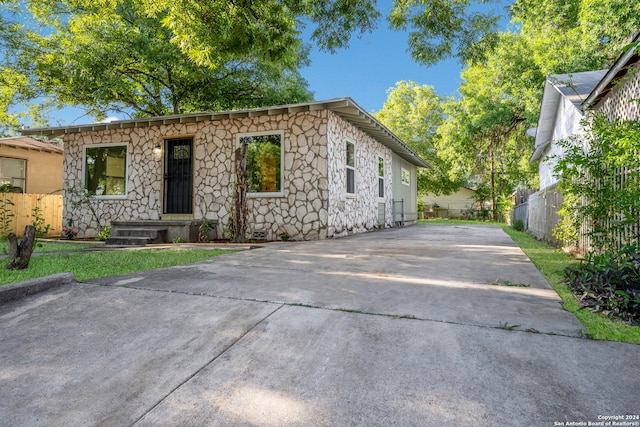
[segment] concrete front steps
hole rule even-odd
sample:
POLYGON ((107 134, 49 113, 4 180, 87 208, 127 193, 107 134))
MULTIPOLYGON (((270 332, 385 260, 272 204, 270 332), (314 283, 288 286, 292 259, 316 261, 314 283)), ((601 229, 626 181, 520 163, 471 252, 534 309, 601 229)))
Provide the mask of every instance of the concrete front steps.
MULTIPOLYGON (((117 221, 111 221, 111 237, 104 243, 108 246, 144 246, 147 244, 168 243, 177 240, 190 243, 198 242, 198 238, 199 228, 203 221, 201 220, 137 220, 125 221, 119 220, 117 221)), ((214 240, 216 236, 215 228, 217 221, 210 221, 215 227, 206 234, 209 240, 214 240)))
POLYGON ((113 235, 107 239, 105 243, 106 245, 129 246, 145 246, 146 244, 159 243, 167 243, 167 228, 157 228, 153 227, 137 228, 122 227, 117 230, 117 235, 113 235))

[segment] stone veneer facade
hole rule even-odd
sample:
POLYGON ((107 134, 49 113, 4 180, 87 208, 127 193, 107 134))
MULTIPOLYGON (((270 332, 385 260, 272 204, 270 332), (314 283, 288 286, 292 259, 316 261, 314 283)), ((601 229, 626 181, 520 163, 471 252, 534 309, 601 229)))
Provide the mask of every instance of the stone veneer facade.
POLYGON ((217 236, 223 237, 233 208, 233 193, 235 178, 233 170, 233 155, 239 135, 257 132, 283 131, 282 193, 277 196, 250 195, 247 204, 248 210, 249 238, 260 232, 267 239, 277 239, 278 234, 286 230, 294 240, 310 240, 337 237, 370 230, 381 226, 392 227, 392 151, 360 129, 326 109, 322 110, 192 122, 73 133, 65 136, 64 180, 65 188, 64 218, 71 220, 81 236, 94 237, 99 227, 108 226, 111 220, 162 220, 163 163, 162 156, 153 154, 154 147, 163 145, 165 139, 179 137, 193 137, 194 192, 193 219, 217 220, 217 236), (78 203, 83 186, 84 147, 93 144, 126 144, 128 148, 126 197, 94 197, 86 203, 78 203), (356 158, 356 195, 346 195, 346 140, 354 143, 356 158), (385 199, 378 199, 378 157, 384 158, 385 176, 385 199), (384 202, 384 224, 379 224, 379 207, 384 202))

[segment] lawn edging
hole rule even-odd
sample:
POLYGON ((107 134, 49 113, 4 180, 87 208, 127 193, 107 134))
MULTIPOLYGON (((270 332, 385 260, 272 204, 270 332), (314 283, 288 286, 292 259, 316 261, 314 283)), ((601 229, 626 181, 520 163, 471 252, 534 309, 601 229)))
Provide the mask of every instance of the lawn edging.
POLYGON ((30 279, 23 281, 0 286, 0 303, 3 303, 16 300, 28 296, 76 282, 76 276, 72 273, 58 273, 52 275, 30 279))
POLYGON ((633 326, 617 320, 607 318, 601 314, 595 313, 581 307, 580 304, 566 284, 562 282, 565 267, 573 263, 579 262, 577 259, 552 246, 545 242, 539 241, 529 233, 517 231, 507 225, 503 225, 502 228, 522 250, 536 267, 543 275, 562 300, 564 309, 574 314, 588 332, 587 337, 591 339, 621 342, 635 344, 640 344, 640 326, 633 326))

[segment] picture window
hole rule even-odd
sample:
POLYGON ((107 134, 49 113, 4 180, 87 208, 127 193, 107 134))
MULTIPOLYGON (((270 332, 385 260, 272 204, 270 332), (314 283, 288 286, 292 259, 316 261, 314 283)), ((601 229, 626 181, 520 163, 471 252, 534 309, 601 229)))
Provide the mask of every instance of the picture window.
POLYGON ((101 145, 97 146, 85 146, 84 153, 84 188, 90 195, 101 196, 122 196, 126 195, 127 150, 127 145, 101 145))
POLYGON ((239 139, 240 146, 246 146, 246 167, 247 193, 280 193, 282 190, 282 172, 281 165, 282 163, 283 133, 270 133, 268 134, 261 134, 242 136, 239 139))

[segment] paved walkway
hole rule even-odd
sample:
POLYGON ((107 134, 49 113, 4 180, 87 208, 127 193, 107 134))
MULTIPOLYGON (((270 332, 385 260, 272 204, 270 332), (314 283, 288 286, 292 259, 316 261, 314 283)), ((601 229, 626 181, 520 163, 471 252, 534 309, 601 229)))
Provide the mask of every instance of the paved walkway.
POLYGON ((561 422, 598 422, 607 416, 637 414, 639 346, 586 340, 575 317, 563 310, 555 292, 501 228, 485 226, 421 225, 327 241, 271 243, 260 249, 227 254, 205 262, 68 285, 0 306, 0 418, 8 425, 139 425, 194 425, 297 426, 303 425, 492 426, 556 425, 561 422))

